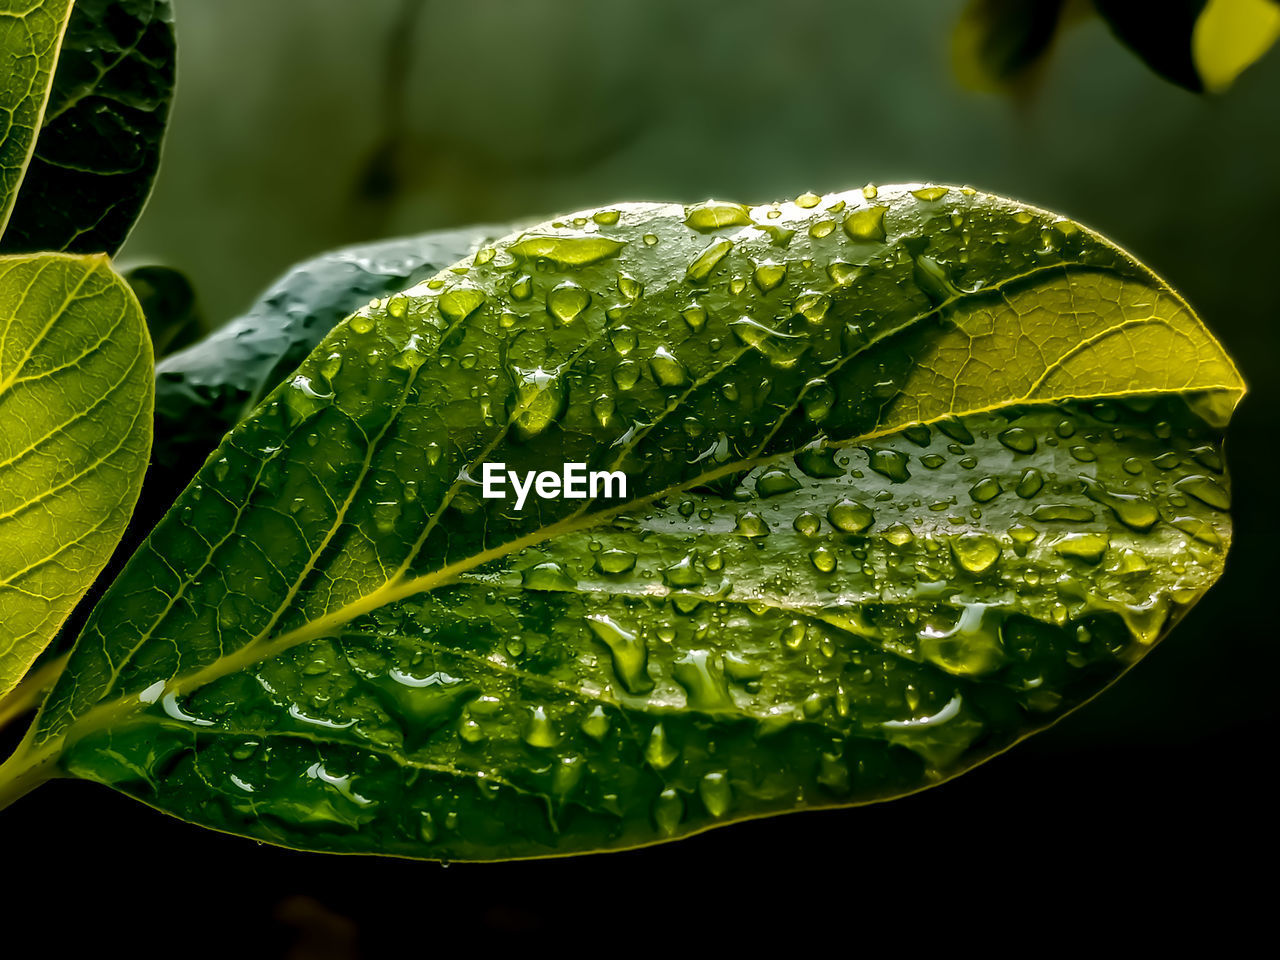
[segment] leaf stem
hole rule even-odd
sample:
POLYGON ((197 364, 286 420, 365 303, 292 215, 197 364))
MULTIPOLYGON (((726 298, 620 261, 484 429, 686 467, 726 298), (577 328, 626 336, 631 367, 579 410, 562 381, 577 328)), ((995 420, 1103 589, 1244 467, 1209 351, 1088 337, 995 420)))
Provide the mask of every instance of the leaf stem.
POLYGON ((0 810, 4 809, 47 781, 62 776, 56 762, 61 752, 56 744, 47 744, 33 751, 30 746, 31 736, 30 731, 13 755, 0 766, 0 810))
POLYGON ((37 706, 41 698, 53 685, 62 672, 69 658, 69 651, 50 661, 33 671, 6 695, 0 698, 0 729, 4 728, 17 719, 37 706))

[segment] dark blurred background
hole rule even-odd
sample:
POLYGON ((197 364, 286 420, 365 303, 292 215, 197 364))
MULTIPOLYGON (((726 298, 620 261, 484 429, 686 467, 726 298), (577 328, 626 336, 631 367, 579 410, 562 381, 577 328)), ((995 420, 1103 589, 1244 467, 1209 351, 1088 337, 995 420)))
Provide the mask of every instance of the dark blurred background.
POLYGON ((441 227, 561 212, 617 200, 775 199, 881 182, 924 180, 966 183, 1049 207, 1101 230, 1157 270, 1186 295, 1240 363, 1252 389, 1231 429, 1237 535, 1224 580, 1133 673, 1066 721, 956 782, 891 804, 728 827, 678 844, 610 856, 504 865, 441 865, 291 853, 188 827, 89 784, 52 783, 12 812, 33 844, 9 851, 5 873, 23 887, 10 909, 52 912, 45 943, 68 946, 81 937, 190 954, 311 957, 427 955, 440 950, 678 951, 779 934, 796 950, 1037 950, 1091 939, 1140 936, 1144 945, 1206 929, 1227 949, 1275 903, 1275 815, 1268 771, 1275 755, 1277 647, 1268 598, 1275 589, 1275 427, 1280 266, 1280 52, 1260 62, 1222 96, 1196 96, 1159 78, 1091 18, 1065 28, 1045 65, 1012 96, 970 91, 955 80, 950 37, 962 4, 948 0, 821 2, 817 0, 448 0, 178 1, 180 87, 157 190, 121 259, 177 266, 194 278, 208 320, 226 321, 288 264, 338 244, 441 227))

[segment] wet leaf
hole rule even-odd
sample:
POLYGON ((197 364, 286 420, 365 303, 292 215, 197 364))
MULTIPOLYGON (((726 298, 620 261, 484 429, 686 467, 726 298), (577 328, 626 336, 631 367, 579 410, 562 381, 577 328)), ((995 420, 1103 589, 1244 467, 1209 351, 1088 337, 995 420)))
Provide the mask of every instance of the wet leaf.
MULTIPOLYGON (((0 249, 7 252, 50 250, 115 253, 121 246, 148 198, 158 164, 175 78, 175 40, 169 0, 78 0, 72 9, 38 139, 0 249)), ((17 38, 0 38, 0 51, 20 53, 17 38)), ((37 7, 50 11, 70 5, 45 1, 37 7)))
POLYGON ((41 255, 0 257, 0 493, 0 695, 9 692, 48 643, 107 560, 125 528, 142 483, 150 447, 152 391, 151 350, 145 324, 131 291, 102 257, 41 255))
POLYGON ((1230 532, 1219 435, 1244 387, 1229 358, 1182 300, 1149 271, 1094 233, 1046 212, 965 189, 915 184, 756 206, 624 204, 527 229, 346 320, 222 443, 96 608, 18 766, 55 764, 197 823, 294 847, 456 859, 526 857, 644 845, 752 816, 898 797, 969 769, 1093 696, 1140 658, 1219 575, 1230 532), (560 472, 567 462, 627 475, 624 499, 486 498, 478 482, 495 461, 511 470, 560 472))

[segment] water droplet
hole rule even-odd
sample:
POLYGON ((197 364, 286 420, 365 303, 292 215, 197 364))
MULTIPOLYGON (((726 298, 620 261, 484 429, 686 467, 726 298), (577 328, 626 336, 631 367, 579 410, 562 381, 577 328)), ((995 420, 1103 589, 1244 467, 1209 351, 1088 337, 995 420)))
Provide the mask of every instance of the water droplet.
POLYGON ((811 422, 818 423, 826 419, 835 407, 837 398, 835 390, 826 379, 817 378, 806 383, 801 395, 801 404, 807 417, 811 422))
POLYGON ((992 537, 986 534, 975 532, 967 532, 951 539, 950 544, 952 554, 957 564, 970 573, 980 574, 991 568, 1000 557, 1002 550, 998 542, 992 537))
POLYGON ((401 507, 399 501, 382 501, 374 504, 372 511, 373 518, 376 529, 383 534, 390 534, 394 532, 395 524, 401 514, 401 507))
POLYGON ((869 528, 874 521, 874 512, 862 504, 847 498, 843 498, 831 506, 827 512, 827 518, 834 528, 846 533, 860 534, 869 528))
POLYGON ((638 343, 638 337, 635 330, 625 325, 614 328, 609 335, 611 344, 619 354, 625 356, 635 349, 638 343))
POLYGON ((1079 532, 1065 534, 1053 543, 1054 550, 1061 555, 1078 559, 1090 564, 1096 564, 1102 559, 1109 545, 1109 535, 1103 533, 1079 532))
POLYGON ((911 191, 913 196, 922 201, 931 202, 940 199, 949 192, 949 188, 940 186, 930 186, 911 191))
POLYGON ((522 573, 521 581, 524 588, 532 590, 547 591, 570 591, 575 589, 578 585, 575 579, 567 574, 563 568, 557 563, 549 561, 526 568, 522 573))
POLYGON ((1086 495, 1091 499, 1109 508, 1119 521, 1130 528, 1140 532, 1147 532, 1160 520, 1159 512, 1153 504, 1137 495, 1111 493, 1102 483, 1083 475, 1080 479, 1084 486, 1086 495))
POLYGON ((884 242, 886 238, 884 219, 888 207, 880 205, 851 210, 845 217, 843 221, 844 230, 852 240, 859 242, 884 242))
POLYGON ((705 309, 699 305, 694 304, 682 311, 682 315, 687 324, 692 331, 697 332, 701 331, 706 323, 707 317, 707 313, 705 309))
POLYGON ((629 572, 634 568, 636 561, 636 554, 618 548, 610 548, 600 553, 596 560, 596 567, 600 572, 611 575, 617 575, 629 572))
POLYGON ((837 568, 837 558, 833 551, 825 545, 821 545, 810 552, 809 557, 812 564, 820 573, 829 574, 837 568))
POLYGON ((1015 488, 1016 495, 1024 499, 1031 499, 1041 490, 1044 484, 1044 478, 1041 472, 1036 468, 1027 468, 1023 472, 1015 488))
POLYGON ((1000 626, 1004 616, 999 609, 989 604, 968 603, 962 605, 959 617, 954 625, 947 629, 938 629, 928 625, 919 634, 921 653, 927 661, 951 674, 959 676, 981 676, 1001 667, 1006 661, 1000 638, 1000 626))
POLYGON ((599 225, 612 225, 618 223, 620 216, 620 211, 616 209, 606 209, 598 211, 592 215, 592 220, 599 225))
POLYGON ((799 469, 808 476, 817 479, 826 479, 845 476, 846 472, 845 468, 838 464, 835 459, 837 448, 830 446, 820 439, 806 445, 794 456, 794 460, 799 469))
POLYGON ((686 268, 686 276, 688 280, 698 283, 704 282, 715 268, 734 246, 733 241, 723 238, 711 242, 686 268))
POLYGON ((1024 428, 1018 427, 1011 427, 997 434, 999 441, 1009 449, 1015 452, 1025 454, 1033 453, 1037 447, 1036 439, 1032 433, 1024 428))
POLYGON ((747 511, 737 517, 734 533, 749 538, 757 538, 767 536, 770 531, 768 525, 760 515, 752 511, 747 511))
POLYGON ((757 493, 762 497, 768 497, 788 493, 797 489, 801 486, 800 482, 789 472, 779 467, 774 467, 768 469, 759 475, 755 485, 757 493))
POLYGON ((1031 511, 1031 518, 1041 521, 1086 522, 1093 520, 1094 516, 1093 512, 1087 508, 1068 504, 1041 504, 1031 511))
POLYGON ((1178 481, 1174 484, 1175 489, 1187 494, 1215 509, 1221 511, 1227 511, 1230 507, 1230 496, 1228 491, 1212 478, 1201 475, 1190 475, 1178 481))
POLYGON ((805 337, 795 334, 786 334, 760 323, 749 317, 744 316, 729 323, 730 328, 741 343, 754 349, 769 359, 772 364, 784 369, 791 368, 809 346, 805 337))
POLYGON ((539 368, 529 370, 513 367, 511 373, 515 388, 508 412, 514 434, 521 440, 528 440, 542 433, 563 415, 568 405, 568 392, 559 371, 550 371, 539 368))
POLYGON ((559 742, 559 738, 551 722, 547 716, 544 707, 540 705, 532 708, 524 733, 524 739, 526 743, 535 748, 544 749, 553 747, 559 742))
POLYGON ((645 745, 644 754, 646 761, 657 770, 664 770, 672 765, 679 756, 679 750, 670 741, 662 724, 658 723, 653 727, 645 745))
POLYGON ((368 333, 373 329, 374 325, 372 318, 365 314, 361 313, 357 313, 351 317, 347 324, 354 333, 363 335, 368 333))
POLYGON ((587 618, 587 624, 596 636, 610 650, 613 672, 627 692, 633 694, 643 694, 653 689, 653 683, 647 672, 648 651, 644 641, 634 633, 623 628, 607 615, 592 615, 587 618))
POLYGON ((883 535, 886 540, 893 545, 899 547, 906 546, 915 540, 914 534, 910 528, 904 524, 900 523, 896 523, 884 530, 883 535))
POLYGON ((941 432, 958 443, 967 445, 974 443, 974 437, 964 423, 955 419, 945 419, 937 422, 936 425, 941 432))
POLYGON ((1001 493, 1002 489, 997 479, 989 476, 981 479, 970 487, 969 492, 970 497, 976 502, 981 503, 989 502, 1001 493))
POLYGON ((680 589, 696 588, 703 585, 704 579, 696 567, 695 558, 691 553, 675 563, 664 568, 662 572, 664 583, 670 587, 680 589))
POLYGON ((905 482, 911 477, 907 467, 909 458, 905 453, 889 448, 878 448, 862 447, 868 456, 868 466, 874 471, 895 483, 905 482))
POLYGON ((618 290, 627 301, 633 302, 640 298, 643 292, 643 286, 639 281, 625 273, 619 273, 617 281, 618 290))
POLYGON ((687 207, 685 221, 686 225, 700 232, 710 232, 730 226, 746 226, 752 223, 749 209, 741 204, 723 201, 709 200, 687 207))
POLYGON ((659 346, 655 351, 649 362, 650 369, 655 381, 663 387, 674 388, 685 386, 689 382, 688 372, 683 363, 665 347, 659 346))
POLYGON ((735 709, 735 705, 727 686, 722 665, 706 650, 691 650, 672 664, 672 675, 686 691, 688 707, 705 712, 717 712, 735 709))
POLYGON ((613 369, 612 377, 617 387, 622 390, 629 390, 636 386, 642 371, 640 365, 632 361, 627 360, 619 363, 613 369))
POLYGON ((732 806, 732 789, 726 773, 721 771, 715 771, 705 774, 699 783, 699 795, 710 816, 717 818, 723 817, 732 806))
POLYGON ((1172 519, 1168 522, 1176 528, 1186 533, 1195 539, 1210 546, 1220 547, 1223 542, 1211 523, 1198 518, 1185 516, 1179 516, 1172 519))
POLYGON ((609 731, 610 727, 610 722, 601 705, 596 705, 584 719, 580 725, 582 732, 596 741, 602 741, 609 731))
POLYGON ((668 787, 662 790, 654 804, 653 811, 654 822, 659 832, 665 836, 673 836, 678 829, 684 814, 684 803, 678 792, 672 787, 668 787))
POLYGON ((520 276, 514 280, 509 288, 509 291, 512 298, 518 301, 523 301, 528 299, 532 294, 533 286, 531 277, 526 274, 520 276))
POLYGON ((462 281, 441 294, 439 301, 440 314, 452 323, 458 323, 464 320, 477 310, 485 301, 485 296, 482 290, 468 281, 462 281))
POLYGON ((820 196, 807 191, 797 197, 795 200, 796 205, 803 209, 810 209, 816 206, 821 200, 820 196))
POLYGON ((851 284, 861 275, 862 267, 843 261, 837 260, 830 263, 827 268, 827 273, 832 282, 841 287, 851 284))
POLYGON ((565 267, 577 267, 594 263, 616 254, 626 245, 622 242, 596 234, 527 234, 510 247, 511 254, 528 259, 545 258, 565 267))
POLYGON ((830 307, 831 302, 828 296, 820 292, 810 290, 803 293, 797 298, 794 309, 796 313, 804 317, 807 321, 817 324, 823 321, 830 307))
POLYGON ((546 302, 547 310, 562 324, 572 323, 587 307, 591 300, 590 294, 579 285, 571 281, 564 281, 547 293, 546 302))
POLYGON ((767 293, 778 287, 785 279, 787 272, 786 264, 769 261, 763 261, 755 266, 753 273, 753 280, 758 289, 762 292, 767 293))
POLYGON ((607 426, 612 419, 616 409, 616 403, 613 397, 607 394, 602 394, 593 401, 592 406, 592 410, 593 414, 602 427, 607 426))
POLYGON ((821 523, 820 518, 815 514, 809 511, 803 511, 794 518, 793 527, 796 531, 805 536, 812 537, 817 535, 820 529, 821 523))

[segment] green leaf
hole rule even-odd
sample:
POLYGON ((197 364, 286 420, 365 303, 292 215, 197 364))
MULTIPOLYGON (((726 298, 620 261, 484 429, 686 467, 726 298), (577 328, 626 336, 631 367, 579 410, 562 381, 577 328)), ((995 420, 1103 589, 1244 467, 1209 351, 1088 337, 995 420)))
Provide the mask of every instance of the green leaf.
POLYGON ((1194 26, 1191 47, 1196 70, 1208 92, 1221 92, 1231 86, 1242 72, 1266 54, 1280 36, 1280 4, 1270 0, 1208 0, 1194 26))
POLYGON ((760 206, 627 204, 563 218, 509 237, 428 281, 356 312, 226 438, 95 609, 8 782, 27 783, 54 764, 199 824, 299 848, 455 859, 527 857, 638 846, 754 816, 886 799, 932 785, 973 767, 1090 698, 1141 657, 1219 575, 1230 532, 1219 434, 1244 387, 1229 358, 1182 300, 1149 271, 1094 233, 1049 213, 967 189, 905 185, 760 206), (566 462, 627 473, 625 499, 485 499, 477 482, 493 461, 515 470, 559 471, 566 462))
POLYGON ((0 75, 0 237, 4 234, 12 215, 19 187, 27 170, 44 117, 54 70, 71 7, 71 0, 0 0, 0 52, 5 58, 5 69, 0 75))
POLYGON ((1095 0, 1096 7, 1115 35, 1161 76, 1194 92, 1223 92, 1245 69, 1262 57, 1280 36, 1280 5, 1273 0, 1171 0, 1161 6, 1158 16, 1144 5, 1117 0, 1095 0))
MULTIPOLYGON (((38 142, 0 249, 7 252, 49 250, 114 253, 122 246, 149 195, 157 169, 175 78, 175 40, 169 0, 78 0, 71 12, 38 142)), ((0 40, 0 51, 16 51, 15 39, 0 40)), ((45 2, 44 8, 69 6, 45 2)))
POLYGON ((152 396, 151 349, 144 320, 132 293, 103 257, 48 255, 0 257, 0 488, 0 696, 10 691, 45 647, 106 562, 126 526, 141 486, 150 448, 152 396))

